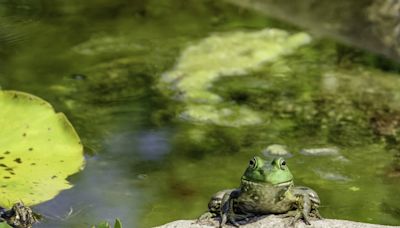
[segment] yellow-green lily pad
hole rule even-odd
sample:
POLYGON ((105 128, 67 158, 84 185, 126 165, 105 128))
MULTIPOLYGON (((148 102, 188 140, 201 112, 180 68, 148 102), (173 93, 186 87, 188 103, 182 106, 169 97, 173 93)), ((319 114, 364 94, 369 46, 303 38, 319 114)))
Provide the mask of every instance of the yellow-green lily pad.
POLYGON ((14 91, 0 91, 0 206, 8 207, 17 202, 21 201, 26 205, 34 205, 52 199, 62 190, 73 187, 65 178, 81 170, 84 164, 83 148, 76 132, 64 114, 60 113, 56 113, 50 104, 38 97, 26 93, 14 91))

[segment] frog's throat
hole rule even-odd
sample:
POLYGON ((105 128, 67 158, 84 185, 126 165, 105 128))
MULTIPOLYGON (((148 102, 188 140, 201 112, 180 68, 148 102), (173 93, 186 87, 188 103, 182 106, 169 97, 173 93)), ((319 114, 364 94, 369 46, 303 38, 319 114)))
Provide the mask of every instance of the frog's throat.
POLYGON ((258 186, 262 186, 279 187, 285 187, 293 185, 293 180, 288 181, 276 184, 272 185, 274 184, 263 182, 258 182, 250 181, 244 178, 242 178, 242 185, 258 186))

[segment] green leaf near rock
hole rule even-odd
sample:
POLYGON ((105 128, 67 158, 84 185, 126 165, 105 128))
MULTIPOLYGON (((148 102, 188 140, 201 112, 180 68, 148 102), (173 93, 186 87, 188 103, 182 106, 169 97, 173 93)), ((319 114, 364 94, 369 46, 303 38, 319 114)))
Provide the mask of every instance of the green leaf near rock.
POLYGON ((0 222, 0 228, 13 228, 11 226, 6 223, 2 222, 1 224, 0 222))
POLYGON ((0 199, 0 206, 5 207, 10 207, 13 203, 21 201, 26 205, 34 205, 52 199, 62 190, 70 188, 71 184, 65 178, 81 170, 84 164, 83 148, 77 134, 63 113, 56 113, 50 104, 40 98, 26 93, 14 91, 0 91, 0 192, 2 196, 0 199))

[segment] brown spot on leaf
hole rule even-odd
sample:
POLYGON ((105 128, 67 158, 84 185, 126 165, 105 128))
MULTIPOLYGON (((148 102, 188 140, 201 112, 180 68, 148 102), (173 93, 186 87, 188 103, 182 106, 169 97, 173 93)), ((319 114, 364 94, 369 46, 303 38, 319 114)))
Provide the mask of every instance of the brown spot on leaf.
POLYGON ((10 154, 12 152, 8 151, 5 151, 4 154, 10 154))
POLYGON ((17 163, 21 164, 22 163, 22 159, 20 158, 16 158, 14 161, 17 163))
POLYGON ((4 179, 10 179, 12 177, 7 176, 3 176, 4 179))

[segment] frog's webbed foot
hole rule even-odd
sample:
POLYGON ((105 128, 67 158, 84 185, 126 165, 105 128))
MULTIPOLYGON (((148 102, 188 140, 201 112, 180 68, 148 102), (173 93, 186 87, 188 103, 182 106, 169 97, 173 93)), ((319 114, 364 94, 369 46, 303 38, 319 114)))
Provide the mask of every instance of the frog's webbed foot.
POLYGON ((197 220, 198 223, 203 221, 208 220, 212 218, 216 217, 216 214, 208 211, 206 212, 200 216, 197 220))
POLYGON ((309 218, 309 216, 308 215, 303 213, 304 212, 300 210, 296 210, 292 215, 293 216, 294 214, 294 216, 290 223, 288 224, 292 227, 294 227, 296 222, 301 219, 303 219, 304 223, 308 225, 311 225, 309 218))
POLYGON ((313 218, 314 217, 318 219, 324 219, 321 215, 317 209, 315 209, 311 211, 310 214, 310 216, 311 214, 313 218))
POLYGON ((283 214, 279 214, 275 215, 276 217, 281 218, 285 218, 294 217, 296 215, 297 211, 288 211, 288 212, 283 214))
POLYGON ((234 213, 233 202, 235 198, 237 198, 239 194, 239 190, 235 190, 233 191, 225 194, 223 197, 221 204, 221 209, 220 213, 221 213, 220 227, 224 227, 226 224, 228 222, 234 226, 237 227, 241 226, 235 221, 239 219, 240 215, 234 213))
POLYGON ((227 223, 228 222, 234 226, 236 227, 240 227, 240 224, 236 222, 235 216, 229 215, 223 215, 221 218, 220 227, 223 228, 227 223))

